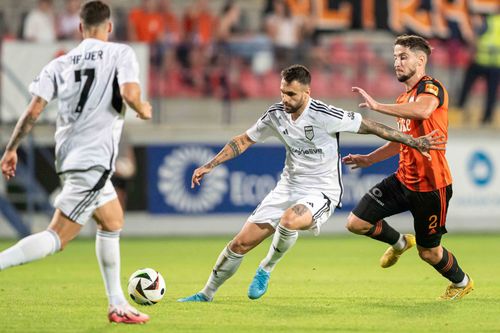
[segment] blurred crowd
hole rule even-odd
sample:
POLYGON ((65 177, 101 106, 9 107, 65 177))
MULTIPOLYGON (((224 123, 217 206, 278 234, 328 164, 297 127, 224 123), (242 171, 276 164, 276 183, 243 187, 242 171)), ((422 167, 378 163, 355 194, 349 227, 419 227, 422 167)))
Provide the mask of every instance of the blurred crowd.
MULTIPOLYGON (((153 97, 174 96, 214 96, 226 99, 253 97, 275 97, 281 69, 293 63, 301 63, 309 66, 313 72, 313 89, 317 97, 351 97, 350 86, 361 85, 378 97, 392 97, 400 90, 400 86, 393 78, 391 48, 386 44, 378 46, 367 38, 346 42, 341 34, 330 35, 330 39, 320 38, 313 16, 293 15, 287 0, 266 0, 261 11, 258 27, 250 23, 249 15, 240 6, 241 2, 230 0, 218 2, 221 6, 217 12, 209 0, 199 0, 182 3, 176 2, 174 9, 170 0, 141 0, 138 6, 125 9, 119 7, 113 8, 114 40, 147 43, 150 48, 150 93, 153 97)), ((65 0, 64 10, 55 10, 53 0, 37 0, 37 6, 23 16, 18 37, 29 41, 45 42, 80 39, 78 13, 82 0, 65 0)), ((434 53, 431 59, 431 68, 469 70, 469 77, 479 76, 477 66, 471 69, 469 64, 474 64, 476 46, 455 40, 433 40, 434 53)), ((498 84, 498 70, 488 77, 489 101, 484 122, 490 122, 498 84)), ((460 106, 464 107, 468 91, 472 90, 470 80, 461 85, 467 88, 460 98, 460 106)), ((452 76, 440 79, 456 85, 456 77, 452 76)), ((491 67, 500 68, 500 60, 493 60, 491 67)), ((498 34, 492 31, 490 22, 490 34, 498 39, 498 34)), ((484 30, 484 21, 476 25, 484 30)), ((498 43, 493 36, 487 42, 498 43)), ((480 41, 480 36, 472 41, 480 41)), ((456 86, 457 95, 460 88, 456 86)), ((478 36, 484 32, 478 31, 478 36)))

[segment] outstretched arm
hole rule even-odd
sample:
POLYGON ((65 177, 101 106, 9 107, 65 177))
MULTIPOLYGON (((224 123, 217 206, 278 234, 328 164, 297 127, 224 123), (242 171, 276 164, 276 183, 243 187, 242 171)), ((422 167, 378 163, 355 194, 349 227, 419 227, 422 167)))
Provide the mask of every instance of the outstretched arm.
POLYGON ((198 168, 193 172, 192 179, 191 188, 194 188, 196 184, 199 186, 202 178, 214 168, 219 165, 242 154, 246 149, 255 143, 255 142, 250 139, 246 133, 233 137, 213 159, 208 162, 204 165, 198 168))
POLYGON ((368 167, 374 164, 387 159, 399 153, 400 149, 400 143, 396 142, 389 142, 368 154, 364 155, 360 154, 348 154, 347 156, 343 157, 342 162, 349 166, 353 169, 362 168, 368 167))
POLYGON ((432 150, 446 150, 442 145, 446 144, 443 134, 438 134, 437 129, 424 136, 414 138, 411 136, 403 133, 385 125, 373 121, 368 119, 363 119, 359 130, 358 131, 359 134, 373 134, 389 141, 398 142, 416 149, 430 160, 431 158, 429 151, 432 150))
POLYGON ((378 102, 374 99, 364 90, 358 87, 353 87, 352 90, 359 93, 364 98, 364 102, 359 104, 359 107, 365 107, 378 112, 389 115, 409 119, 428 119, 432 113, 439 105, 439 101, 436 97, 429 94, 422 94, 418 95, 415 101, 407 103, 395 104, 383 104, 378 102))
POLYGON ((31 101, 27 108, 18 121, 7 145, 3 156, 0 162, 3 175, 8 180, 16 175, 15 174, 17 163, 17 149, 22 139, 30 132, 41 113, 47 104, 47 102, 42 98, 34 95, 31 101))

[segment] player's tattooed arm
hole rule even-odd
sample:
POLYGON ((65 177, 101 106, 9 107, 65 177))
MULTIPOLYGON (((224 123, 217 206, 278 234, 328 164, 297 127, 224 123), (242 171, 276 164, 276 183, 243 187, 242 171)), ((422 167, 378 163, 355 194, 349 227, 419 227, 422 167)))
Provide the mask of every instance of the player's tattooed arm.
POLYGON ((255 143, 255 142, 250 139, 246 133, 245 133, 231 139, 215 157, 205 165, 206 167, 213 168, 223 163, 240 155, 249 147, 255 143))
POLYGON ((3 176, 8 180, 15 176, 18 158, 17 157, 17 149, 22 139, 30 132, 39 116, 43 110, 47 103, 47 102, 38 96, 34 96, 27 108, 18 121, 9 141, 2 157, 0 161, 0 165, 3 176))
POLYGON ((199 186, 201 181, 205 174, 209 173, 212 169, 221 164, 240 155, 249 147, 255 143, 255 142, 250 139, 246 133, 244 133, 231 139, 223 148, 214 158, 204 165, 193 171, 191 187, 194 188, 195 184, 199 186))
POLYGON ((416 149, 430 160, 429 150, 446 150, 442 145, 446 144, 445 137, 436 130, 431 132, 426 135, 416 138, 401 132, 390 127, 367 119, 363 119, 359 130, 358 131, 359 134, 373 134, 387 140, 401 143, 416 149))
POLYGON ((17 149, 20 143, 25 136, 30 132, 34 125, 47 103, 45 100, 38 96, 34 96, 25 112, 22 115, 18 121, 9 141, 5 149, 11 151, 17 149))

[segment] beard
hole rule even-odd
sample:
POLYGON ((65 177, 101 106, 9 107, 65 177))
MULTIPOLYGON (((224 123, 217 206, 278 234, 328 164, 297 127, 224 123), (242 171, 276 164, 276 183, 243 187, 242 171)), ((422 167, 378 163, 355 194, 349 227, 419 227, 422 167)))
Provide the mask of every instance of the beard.
POLYGON ((285 112, 289 114, 296 113, 302 107, 304 103, 302 102, 300 102, 296 104, 298 105, 293 106, 291 105, 284 105, 285 112))
POLYGON ((284 108, 286 113, 290 114, 295 113, 299 110, 299 107, 285 106, 284 108))
POLYGON ((415 75, 416 71, 416 69, 412 69, 408 74, 403 74, 399 75, 396 73, 397 78, 399 82, 405 82, 410 78, 415 75))

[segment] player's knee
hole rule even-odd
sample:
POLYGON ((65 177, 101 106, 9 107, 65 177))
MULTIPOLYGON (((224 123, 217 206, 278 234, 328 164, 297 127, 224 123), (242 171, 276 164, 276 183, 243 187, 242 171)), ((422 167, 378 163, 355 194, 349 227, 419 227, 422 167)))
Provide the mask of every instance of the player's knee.
POLYGON ((247 242, 242 239, 234 238, 229 245, 229 249, 233 252, 239 254, 245 254, 251 250, 254 246, 248 242, 247 242))
POLYGON ((100 223, 101 230, 111 232, 113 232, 121 230, 123 228, 124 220, 122 219, 114 219, 112 220, 111 220, 103 222, 100 223))
POLYGON ((439 251, 435 250, 437 249, 432 249, 422 248, 420 246, 418 250, 420 258, 424 261, 432 265, 437 264, 440 260, 439 251))
POLYGON ((372 226, 368 223, 360 219, 352 213, 351 212, 347 219, 346 228, 351 232, 357 234, 364 234, 369 231, 370 227, 372 226))
POLYGON ((298 230, 304 228, 304 218, 307 208, 303 205, 296 205, 291 208, 287 209, 282 216, 280 220, 280 224, 287 229, 292 230, 298 230))
POLYGON ((280 224, 284 227, 291 230, 295 229, 295 221, 296 217, 295 214, 291 213, 288 211, 286 211, 283 215, 280 221, 280 224))

